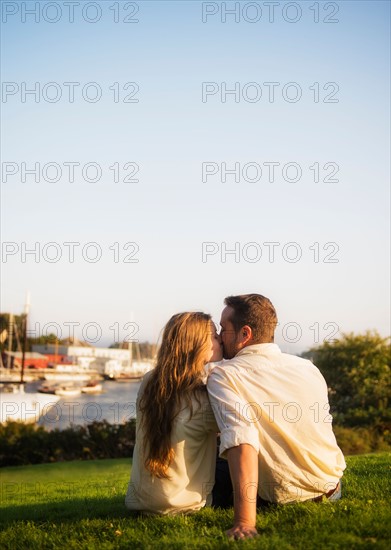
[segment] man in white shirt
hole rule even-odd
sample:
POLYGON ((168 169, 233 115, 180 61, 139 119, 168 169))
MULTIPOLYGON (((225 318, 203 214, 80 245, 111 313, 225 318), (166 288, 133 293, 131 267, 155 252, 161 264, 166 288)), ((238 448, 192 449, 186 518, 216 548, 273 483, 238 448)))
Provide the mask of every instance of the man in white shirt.
POLYGON ((212 370, 208 380, 208 390, 211 404, 221 433, 220 456, 227 459, 234 492, 234 527, 226 533, 236 539, 256 536, 256 514, 257 498, 271 503, 286 503, 327 498, 335 501, 340 495, 340 479, 346 466, 332 430, 326 383, 319 370, 308 360, 282 353, 274 341, 274 333, 277 322, 276 312, 270 300, 258 294, 241 295, 225 298, 226 306, 221 315, 221 336, 225 361, 212 370))

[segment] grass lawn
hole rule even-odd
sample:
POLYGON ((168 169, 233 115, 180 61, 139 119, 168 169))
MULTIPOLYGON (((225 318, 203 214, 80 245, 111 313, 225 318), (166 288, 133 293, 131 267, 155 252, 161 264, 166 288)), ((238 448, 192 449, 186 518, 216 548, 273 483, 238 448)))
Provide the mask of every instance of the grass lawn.
POLYGON ((343 499, 335 503, 312 503, 277 506, 258 514, 257 526, 260 536, 256 539, 236 542, 227 540, 223 532, 232 526, 233 511, 216 511, 205 509, 193 515, 177 517, 153 517, 135 518, 125 509, 124 498, 129 477, 130 461, 125 459, 84 462, 74 462, 7 468, 1 469, 0 549, 43 549, 50 548, 63 549, 162 548, 182 550, 192 548, 220 549, 232 547, 274 549, 333 549, 390 548, 390 484, 391 454, 382 454, 347 457, 348 467, 344 477, 343 499))

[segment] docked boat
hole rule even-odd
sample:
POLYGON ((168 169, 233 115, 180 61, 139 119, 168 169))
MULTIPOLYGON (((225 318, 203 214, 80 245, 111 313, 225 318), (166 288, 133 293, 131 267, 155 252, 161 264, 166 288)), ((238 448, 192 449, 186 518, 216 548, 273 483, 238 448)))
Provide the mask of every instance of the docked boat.
POLYGON ((125 382, 137 380, 141 380, 143 378, 144 374, 145 373, 136 373, 122 372, 120 373, 107 378, 111 380, 118 382, 125 382))
MULTIPOLYGON (((0 367, 0 381, 1 383, 5 383, 7 384, 15 382, 15 383, 19 383, 21 378, 21 373, 20 371, 16 369, 12 370, 11 369, 3 368, 0 367)), ((34 376, 30 373, 24 373, 24 381, 26 382, 30 382, 34 380, 34 376)))
POLYGON ((81 373, 64 373, 54 372, 52 373, 44 373, 44 379, 48 381, 56 381, 60 382, 65 381, 72 381, 85 382, 91 379, 91 374, 81 373))
POLYGON ((81 393, 81 388, 79 387, 67 385, 59 385, 55 390, 55 394, 56 396, 65 397, 75 397, 80 395, 81 393))
POLYGON ((82 382, 91 380, 92 372, 86 369, 82 369, 77 365, 71 364, 73 365, 56 365, 51 369, 46 369, 44 375, 44 379, 48 381, 78 381, 82 382))
POLYGON ((92 381, 81 387, 81 392, 85 394, 97 394, 102 392, 103 388, 102 384, 97 381, 92 381))
POLYGON ((57 386, 55 385, 42 384, 38 389, 39 394, 40 393, 47 394, 52 394, 54 395, 57 388, 57 386))

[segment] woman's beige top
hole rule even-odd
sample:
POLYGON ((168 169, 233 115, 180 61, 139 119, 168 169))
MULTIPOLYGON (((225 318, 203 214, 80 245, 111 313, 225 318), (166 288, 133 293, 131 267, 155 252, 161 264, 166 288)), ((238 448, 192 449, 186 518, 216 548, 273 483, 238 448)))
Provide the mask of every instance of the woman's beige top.
POLYGON ((138 394, 136 409, 137 414, 136 443, 134 450, 130 481, 125 501, 127 507, 132 510, 137 510, 157 514, 168 514, 189 513, 211 504, 211 494, 214 483, 216 456, 216 435, 218 428, 209 401, 207 392, 199 392, 200 404, 193 398, 193 416, 186 405, 175 418, 171 439, 175 455, 172 463, 168 470, 168 478, 158 478, 151 475, 144 466, 145 458, 144 452, 147 435, 142 424, 142 414, 139 408, 139 403, 147 381, 151 373, 147 373, 143 380, 138 394))

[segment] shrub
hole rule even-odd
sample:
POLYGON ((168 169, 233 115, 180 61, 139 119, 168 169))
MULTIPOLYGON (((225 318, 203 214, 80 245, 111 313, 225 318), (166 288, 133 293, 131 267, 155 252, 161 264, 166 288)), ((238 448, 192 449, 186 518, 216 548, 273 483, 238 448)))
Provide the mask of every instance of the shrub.
POLYGON ((73 460, 85 460, 107 458, 126 458, 132 456, 135 440, 135 421, 131 420, 125 424, 113 425, 105 421, 92 423, 86 426, 75 426, 62 430, 47 431, 44 427, 16 422, 9 422, 4 425, 0 425, 0 467, 43 463, 73 460))
POLYGON ((360 427, 351 428, 335 425, 333 428, 338 444, 345 455, 365 454, 368 453, 386 451, 390 451, 391 447, 387 440, 387 435, 389 434, 382 435, 371 429, 360 427))
POLYGON ((323 374, 329 387, 331 411, 337 425, 348 427, 366 427, 375 431, 379 436, 386 437, 391 445, 390 433, 391 429, 391 409, 389 404, 390 368, 390 339, 381 337, 377 332, 367 332, 361 335, 344 334, 337 340, 330 342, 325 342, 319 347, 311 349, 302 356, 310 358, 323 374))

